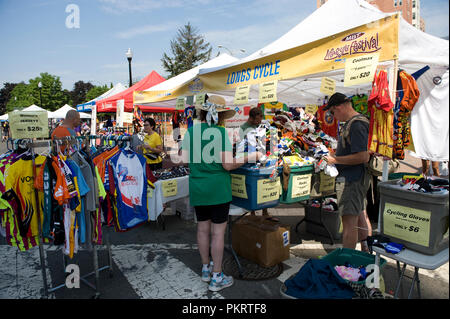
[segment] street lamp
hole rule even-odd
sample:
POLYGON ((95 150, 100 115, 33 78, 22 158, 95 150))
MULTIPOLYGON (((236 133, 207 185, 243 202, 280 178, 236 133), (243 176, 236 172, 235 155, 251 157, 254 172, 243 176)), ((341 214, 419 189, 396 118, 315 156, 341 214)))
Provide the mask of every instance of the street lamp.
POLYGON ((129 64, 129 87, 133 86, 132 85, 132 80, 131 65, 132 55, 133 57, 131 49, 129 48, 127 52, 126 51, 126 56, 128 60, 129 64))
POLYGON ((40 106, 42 109, 42 93, 41 95, 42 91, 42 83, 40 82, 38 82, 38 86, 40 94, 40 106))
MULTIPOLYGON (((230 50, 226 47, 222 45, 218 45, 218 48, 223 48, 227 50, 230 54, 232 57, 233 55, 233 54, 231 50, 230 50)), ((244 53, 247 51, 244 49, 240 49, 238 50, 242 53, 244 53)))

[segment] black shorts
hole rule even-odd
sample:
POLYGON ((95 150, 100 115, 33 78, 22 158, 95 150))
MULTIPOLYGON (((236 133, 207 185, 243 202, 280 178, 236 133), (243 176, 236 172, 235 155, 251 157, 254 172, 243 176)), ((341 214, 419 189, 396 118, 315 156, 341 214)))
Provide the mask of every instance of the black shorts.
POLYGON ((197 221, 204 221, 211 220, 212 223, 219 224, 226 222, 228 218, 230 202, 222 204, 215 205, 199 206, 195 206, 196 215, 197 217, 197 221))

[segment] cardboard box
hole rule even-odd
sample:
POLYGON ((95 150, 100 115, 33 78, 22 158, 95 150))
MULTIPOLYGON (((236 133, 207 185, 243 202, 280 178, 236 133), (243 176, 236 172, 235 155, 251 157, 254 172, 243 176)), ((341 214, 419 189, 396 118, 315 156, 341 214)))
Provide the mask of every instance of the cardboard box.
POLYGON ((271 267, 285 260, 289 259, 290 255, 289 251, 290 243, 290 225, 283 225, 278 222, 271 221, 262 216, 246 216, 232 225, 232 245, 237 254, 249 260, 254 262, 263 267, 271 267))

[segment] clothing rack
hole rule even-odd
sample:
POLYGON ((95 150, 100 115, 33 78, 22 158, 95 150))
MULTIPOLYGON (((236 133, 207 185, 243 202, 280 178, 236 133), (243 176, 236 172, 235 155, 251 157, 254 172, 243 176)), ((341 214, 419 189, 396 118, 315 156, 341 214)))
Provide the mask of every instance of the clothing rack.
MULTIPOLYGON (((98 299, 100 295, 98 288, 99 286, 99 271, 110 269, 110 277, 112 277, 112 257, 108 232, 105 236, 109 260, 109 264, 100 268, 98 266, 98 258, 97 245, 93 242, 93 255, 94 271, 80 277, 80 281, 82 282, 95 291, 94 299, 98 299), (91 284, 86 278, 95 274, 95 285, 91 284)), ((35 156, 34 149, 38 147, 52 146, 53 147, 63 144, 65 145, 70 144, 70 145, 80 143, 81 140, 86 139, 87 141, 90 139, 83 137, 69 137, 54 138, 54 140, 41 141, 35 142, 31 141, 26 144, 26 147, 31 150, 33 170, 33 181, 37 175, 36 171, 35 156)), ((49 288, 47 281, 45 261, 45 253, 43 245, 43 236, 40 215, 40 205, 37 205, 38 230, 39 234, 39 251, 41 268, 44 286, 44 298, 48 298, 48 294, 66 286, 65 282, 55 287, 49 288)), ((64 272, 67 265, 64 253, 61 248, 63 259, 64 272)), ((36 203, 39 203, 38 189, 34 190, 36 203)))

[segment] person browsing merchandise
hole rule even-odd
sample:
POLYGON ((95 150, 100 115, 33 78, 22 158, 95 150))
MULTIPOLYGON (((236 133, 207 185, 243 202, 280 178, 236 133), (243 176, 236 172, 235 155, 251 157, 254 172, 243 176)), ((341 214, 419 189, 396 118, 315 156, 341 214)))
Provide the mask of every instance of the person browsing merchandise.
POLYGON ((189 179, 190 205, 195 208, 197 219, 197 242, 202 264, 202 271, 201 280, 209 283, 208 290, 213 291, 219 291, 233 284, 233 278, 223 274, 222 269, 225 230, 226 230, 230 204, 232 199, 230 170, 236 169, 249 161, 256 162, 263 154, 254 152, 239 159, 233 158, 232 146, 224 126, 225 120, 233 116, 235 111, 225 106, 225 99, 219 96, 209 96, 201 107, 197 109, 200 122, 187 129, 182 146, 182 158, 184 163, 188 163, 190 170, 189 179), (212 259, 210 261, 210 251, 212 259))
POLYGON ((338 201, 339 212, 342 217, 343 227, 343 247, 353 249, 355 249, 359 237, 364 251, 368 250, 367 246, 365 241, 367 237, 372 235, 372 228, 366 212, 366 196, 369 186, 369 175, 367 171, 366 164, 369 160, 368 144, 369 124, 368 119, 354 110, 350 99, 341 93, 337 92, 332 95, 324 109, 329 111, 338 121, 345 123, 340 134, 336 153, 325 156, 325 160, 330 164, 335 164, 339 172, 336 182, 336 190, 338 201))
POLYGON ((66 114, 65 118, 61 124, 53 130, 52 135, 51 133, 51 137, 53 140, 55 136, 59 138, 69 136, 77 136, 77 134, 75 130, 75 128, 79 126, 81 122, 80 115, 76 110, 69 110, 66 114))
POLYGON ((162 169, 162 159, 160 155, 163 151, 163 148, 161 138, 158 133, 154 131, 156 127, 156 121, 152 118, 148 118, 144 120, 144 131, 145 135, 143 143, 140 147, 152 171, 153 170, 162 169))

